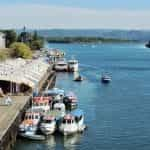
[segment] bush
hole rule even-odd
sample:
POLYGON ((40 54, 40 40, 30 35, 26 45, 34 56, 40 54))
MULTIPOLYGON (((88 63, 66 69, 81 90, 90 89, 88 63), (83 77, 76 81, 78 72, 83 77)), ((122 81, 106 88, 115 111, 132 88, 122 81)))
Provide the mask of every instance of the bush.
POLYGON ((30 49, 26 44, 20 42, 16 42, 12 44, 11 43, 10 49, 11 47, 14 51, 14 56, 17 57, 21 57, 25 59, 29 59, 32 58, 32 53, 30 49))
POLYGON ((0 61, 2 61, 6 60, 7 57, 5 53, 1 52, 0 53, 0 61))
POLYGON ((34 40, 36 41, 32 41, 31 44, 31 49, 34 50, 38 50, 43 47, 43 41, 41 40, 34 40))

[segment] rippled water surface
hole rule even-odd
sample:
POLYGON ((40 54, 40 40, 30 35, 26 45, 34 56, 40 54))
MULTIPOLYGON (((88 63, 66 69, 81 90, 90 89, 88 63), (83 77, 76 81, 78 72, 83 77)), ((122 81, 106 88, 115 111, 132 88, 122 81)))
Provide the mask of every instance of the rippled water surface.
POLYGON ((48 141, 40 142, 36 142, 18 139, 14 150, 63 150, 61 149, 70 150, 120 150, 150 150, 150 49, 143 48, 142 44, 100 44, 92 46, 91 44, 86 45, 80 44, 51 44, 47 46, 63 49, 66 52, 68 59, 73 55, 80 61, 80 73, 87 79, 80 83, 73 82, 73 74, 61 73, 57 74, 57 81, 56 86, 64 89, 67 91, 74 91, 79 99, 79 107, 85 111, 85 119, 88 129, 82 134, 78 134, 67 138, 57 135, 49 137, 48 141), (108 85, 103 85, 100 81, 100 74, 107 71, 112 77, 112 82, 108 85))

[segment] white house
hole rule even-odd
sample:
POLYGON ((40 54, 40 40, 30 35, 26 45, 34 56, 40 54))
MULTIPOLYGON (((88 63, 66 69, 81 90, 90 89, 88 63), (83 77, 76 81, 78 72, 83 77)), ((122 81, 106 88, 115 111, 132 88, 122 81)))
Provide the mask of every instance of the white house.
POLYGON ((0 48, 6 48, 6 41, 5 34, 1 32, 0 33, 0 48))

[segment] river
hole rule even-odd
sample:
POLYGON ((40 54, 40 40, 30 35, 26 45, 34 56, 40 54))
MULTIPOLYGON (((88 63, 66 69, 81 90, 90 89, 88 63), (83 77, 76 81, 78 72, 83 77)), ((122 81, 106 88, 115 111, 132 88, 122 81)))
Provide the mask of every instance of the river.
POLYGON ((73 74, 63 73, 58 73, 57 78, 56 87, 64 88, 67 91, 74 91, 79 100, 79 108, 83 109, 85 113, 85 121, 88 127, 88 128, 83 134, 79 134, 66 138, 58 135, 52 136, 46 141, 42 142, 38 142, 18 139, 16 144, 14 150, 82 150, 135 150, 146 150, 150 149, 150 49, 145 48, 140 44, 135 44, 131 43, 125 44, 98 44, 94 45, 88 44, 49 44, 48 47, 58 48, 62 49, 66 52, 67 58, 71 58, 72 54, 80 63, 80 73, 87 79, 80 83, 73 82, 73 74), (107 71, 112 77, 112 82, 106 86, 100 82, 100 74, 107 71))

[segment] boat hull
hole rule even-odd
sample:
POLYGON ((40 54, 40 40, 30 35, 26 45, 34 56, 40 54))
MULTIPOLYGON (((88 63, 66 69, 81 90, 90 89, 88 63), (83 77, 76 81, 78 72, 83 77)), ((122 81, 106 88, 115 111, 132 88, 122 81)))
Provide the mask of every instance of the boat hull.
POLYGON ((67 65, 65 66, 60 66, 56 65, 55 68, 56 71, 61 71, 59 72, 64 71, 68 71, 68 66, 67 65))
POLYGON ((48 124, 41 124, 40 128, 41 132, 45 135, 49 135, 54 133, 56 129, 56 123, 50 125, 48 124))
POLYGON ((44 140, 47 138, 45 136, 41 135, 34 134, 24 133, 20 133, 19 135, 24 138, 32 140, 39 140, 37 141, 41 140, 39 141, 44 140))
POLYGON ((104 83, 110 83, 112 81, 109 79, 102 79, 101 82, 104 83))

